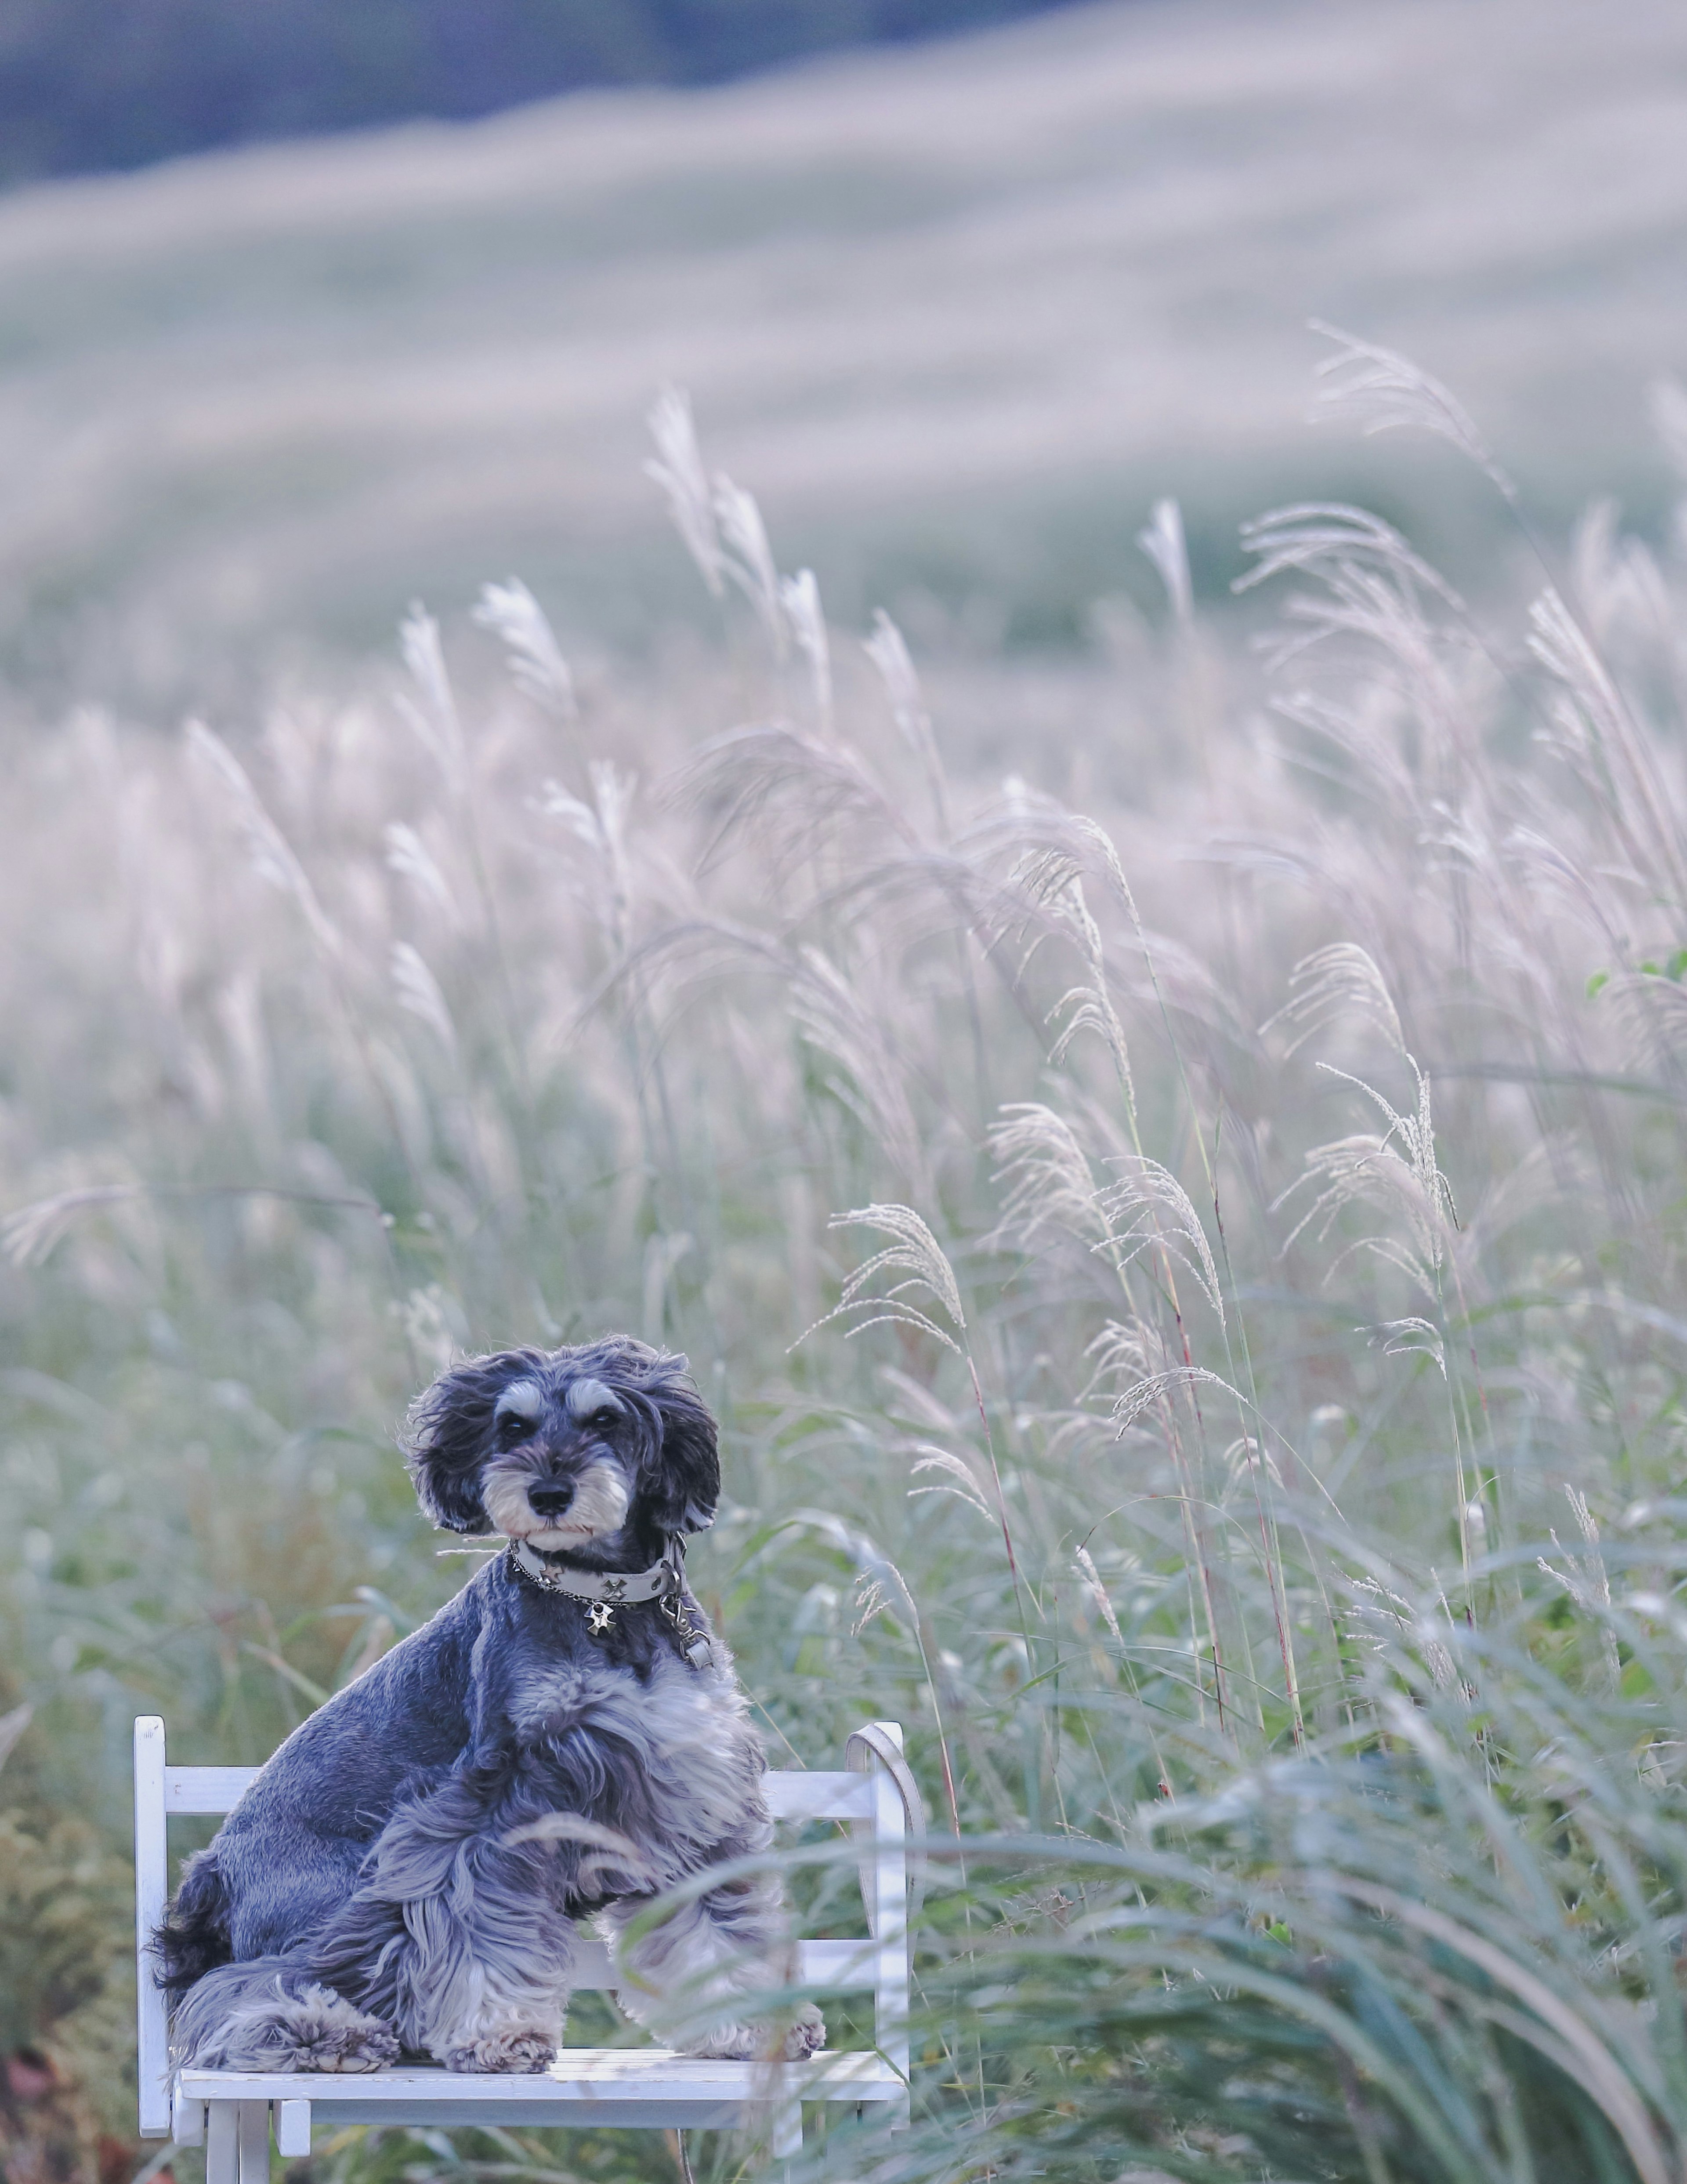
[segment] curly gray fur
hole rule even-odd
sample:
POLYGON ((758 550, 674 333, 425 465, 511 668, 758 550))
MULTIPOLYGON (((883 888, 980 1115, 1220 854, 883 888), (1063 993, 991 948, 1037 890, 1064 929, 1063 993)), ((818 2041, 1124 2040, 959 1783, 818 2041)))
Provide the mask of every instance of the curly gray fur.
MULTIPOLYGON (((442 1611, 303 1723, 259 1773, 209 1847, 190 1862, 156 1942, 163 1982, 175 1996, 172 2045, 177 2064, 237 2070, 369 2070, 415 2050, 460 2070, 542 2070, 560 2044, 579 1919, 593 1916, 626 1979, 622 2005, 640 2023, 660 2022, 683 1997, 692 2053, 807 2054, 825 2036, 812 2008, 777 2031, 748 2019, 743 1997, 776 1983, 783 1920, 772 1881, 723 1883, 632 1941, 628 1924, 662 1890, 770 1844, 762 1750, 721 1641, 696 1665, 659 1601, 619 1607, 609 1633, 591 1635, 582 1602, 537 1588, 500 1556, 442 1611)), ((677 1536, 711 1521, 719 1482, 714 1422, 684 1378, 685 1361, 621 1337, 576 1349, 507 1351, 470 1361, 442 1376, 412 1409, 406 1449, 422 1506, 439 1525, 463 1532, 498 1526, 556 1566, 608 1573, 649 1568, 677 1536)), ((686 1595, 691 1624, 707 1632, 701 1609, 686 1595)))

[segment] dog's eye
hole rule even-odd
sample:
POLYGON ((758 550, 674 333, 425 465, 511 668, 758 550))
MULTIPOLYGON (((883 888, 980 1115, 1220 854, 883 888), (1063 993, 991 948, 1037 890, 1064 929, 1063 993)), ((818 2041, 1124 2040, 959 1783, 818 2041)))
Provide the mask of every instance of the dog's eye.
POLYGON ((515 1412, 506 1412, 497 1421, 497 1438, 500 1446, 506 1449, 513 1448, 532 1435, 534 1422, 515 1412))
POLYGON ((606 1432, 615 1425, 621 1415, 618 1409, 606 1407, 591 1414, 586 1422, 592 1429, 599 1433, 606 1432))

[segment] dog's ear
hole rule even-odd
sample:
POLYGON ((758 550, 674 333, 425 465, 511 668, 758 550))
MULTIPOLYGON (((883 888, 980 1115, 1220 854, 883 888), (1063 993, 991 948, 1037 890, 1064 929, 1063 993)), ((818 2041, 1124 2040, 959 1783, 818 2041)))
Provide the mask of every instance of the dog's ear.
POLYGON ((666 1534, 690 1534, 706 1529, 713 1522, 721 1490, 716 1423, 688 1381, 682 1378, 687 1368, 684 1357, 669 1357, 661 1360, 661 1369, 644 1390, 656 1406, 661 1428, 661 1439, 645 1496, 646 1505, 655 1524, 666 1534))
POLYGON ((421 1507, 436 1526, 459 1533, 486 1532, 491 1525, 480 1493, 482 1467, 491 1451, 497 1398, 510 1380, 532 1369, 537 1353, 507 1352, 466 1361, 442 1374, 411 1406, 402 1444, 421 1507))

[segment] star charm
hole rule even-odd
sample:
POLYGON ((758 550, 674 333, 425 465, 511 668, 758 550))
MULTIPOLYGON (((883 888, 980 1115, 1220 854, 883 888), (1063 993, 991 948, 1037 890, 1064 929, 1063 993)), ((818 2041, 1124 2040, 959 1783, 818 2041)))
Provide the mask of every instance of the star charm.
POLYGON ((607 1602, 599 1602, 591 1606, 587 1613, 587 1628, 590 1634, 596 1636, 604 1635, 612 1628, 614 1620, 614 1607, 607 1602))

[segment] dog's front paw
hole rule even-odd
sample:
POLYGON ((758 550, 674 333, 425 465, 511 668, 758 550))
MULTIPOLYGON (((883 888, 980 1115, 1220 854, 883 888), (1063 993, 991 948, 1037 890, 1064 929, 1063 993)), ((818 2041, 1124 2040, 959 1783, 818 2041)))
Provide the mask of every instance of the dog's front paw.
POLYGON ((825 2046, 826 2029, 822 2014, 814 2004, 803 2004, 783 2027, 740 2024, 717 2025, 707 2034, 683 2043, 682 2052, 695 2057, 717 2059, 799 2061, 806 2059, 825 2046))
POLYGON ((273 2038, 284 2053, 279 2066, 293 2070, 350 2073, 372 2071, 392 2064, 400 2052, 399 2041, 389 2027, 323 1986, 312 1986, 285 2004, 274 2020, 273 2038))
POLYGON ((547 2070, 558 2053, 554 2042, 543 2033, 511 2031, 483 2036, 448 2049, 443 2059, 451 2071, 470 2073, 535 2074, 547 2070))
POLYGON ((801 2060, 824 2048, 827 2035, 825 2022, 820 2009, 811 2003, 802 2006, 795 2014, 793 2020, 783 2031, 782 2054, 785 2060, 801 2060))

